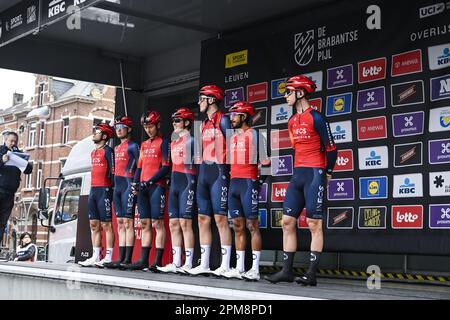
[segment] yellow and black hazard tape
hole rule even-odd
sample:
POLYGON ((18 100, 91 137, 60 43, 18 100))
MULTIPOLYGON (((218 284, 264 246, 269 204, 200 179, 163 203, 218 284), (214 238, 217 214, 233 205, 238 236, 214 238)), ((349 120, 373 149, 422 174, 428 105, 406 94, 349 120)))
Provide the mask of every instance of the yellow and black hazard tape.
MULTIPOLYGON (((397 281, 429 283, 434 283, 445 284, 450 285, 450 277, 445 276, 427 275, 416 274, 394 273, 380 273, 380 279, 387 281, 397 281)), ((357 279, 366 279, 373 274, 361 271, 337 270, 333 269, 319 269, 318 272, 319 276, 328 277, 350 278, 357 279)), ((261 266, 260 268, 262 273, 273 273, 279 271, 282 267, 274 266, 261 266)), ((293 269, 295 273, 304 273, 308 270, 306 268, 294 267, 293 269)))

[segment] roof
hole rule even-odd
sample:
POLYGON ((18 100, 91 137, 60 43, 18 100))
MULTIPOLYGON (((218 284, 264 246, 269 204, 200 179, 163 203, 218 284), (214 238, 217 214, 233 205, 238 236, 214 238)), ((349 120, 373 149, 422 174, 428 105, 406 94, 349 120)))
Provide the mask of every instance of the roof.
MULTIPOLYGON (((245 0, 241 1, 219 0, 212 1, 190 0, 121 1, 117 0, 99 1, 91 0, 84 2, 94 6, 82 10, 81 30, 68 30, 64 15, 59 15, 61 19, 45 20, 38 31, 32 36, 27 36, 0 48, 0 67, 112 85, 120 86, 122 81, 118 62, 123 61, 124 86, 137 91, 144 91, 156 81, 191 74, 200 70, 200 58, 202 41, 232 33, 239 30, 259 25, 269 20, 274 20, 346 0, 285 0, 281 2, 270 0, 245 0)), ((0 5, 0 12, 20 2, 19 0, 1 0, 0 5)), ((198 81, 198 77, 190 82, 198 81)))
POLYGON ((32 109, 29 105, 29 102, 25 102, 25 103, 20 104, 1 110, 0 111, 0 116, 4 116, 5 115, 18 113, 23 112, 27 112, 32 109))

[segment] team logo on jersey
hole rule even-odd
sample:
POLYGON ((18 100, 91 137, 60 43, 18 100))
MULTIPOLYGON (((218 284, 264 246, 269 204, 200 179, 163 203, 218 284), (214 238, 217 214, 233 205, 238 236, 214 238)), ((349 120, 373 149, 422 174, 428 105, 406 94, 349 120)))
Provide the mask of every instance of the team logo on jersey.
POLYGON ((393 196, 395 198, 402 198, 419 197, 423 197, 423 181, 421 172, 416 174, 394 175, 394 179, 393 196))
POLYGON ((430 229, 450 229, 450 204, 433 204, 429 205, 429 225, 430 229))
POLYGON ((391 209, 391 220, 393 229, 423 229, 423 205, 394 205, 391 209))
POLYGON ((429 163, 432 164, 437 164, 450 163, 450 139, 442 139, 438 140, 430 140, 429 143, 429 163))
POLYGON ((328 96, 327 99, 326 115, 329 116, 334 116, 351 113, 352 103, 352 93, 344 93, 346 94, 341 94, 332 96, 328 96))
POLYGON ((413 143, 394 145, 394 167, 405 167, 422 165, 423 160, 423 147, 422 142, 416 142, 418 143, 413 143))
POLYGON ((354 200, 354 182, 353 178, 346 178, 344 179, 333 179, 331 180, 327 189, 327 196, 328 200, 332 201, 343 200, 354 200))
POLYGON ((327 70, 327 88, 329 89, 343 87, 353 85, 353 64, 348 64, 350 65, 346 65, 333 68, 327 70))
POLYGON ((450 107, 443 107, 441 108, 431 109, 430 111, 429 124, 429 131, 432 132, 449 131, 450 129, 450 107))
POLYGON ((385 94, 385 87, 378 87, 362 90, 357 91, 357 112, 368 111, 378 109, 382 109, 386 107, 385 94))
POLYGON ((354 211, 353 207, 328 207, 327 210, 327 229, 353 229, 354 211))
POLYGON ((391 104, 395 107, 409 105, 424 103, 425 99, 424 98, 424 84, 422 80, 416 80, 418 81, 413 81, 401 83, 393 84, 391 86, 391 104))
POLYGON ((418 50, 414 50, 398 54, 392 56, 391 71, 391 75, 392 77, 421 72, 422 72, 422 58, 421 49, 416 49, 418 50))
POLYGON ((419 112, 404 113, 400 114, 396 114, 392 116, 393 129, 393 133, 394 137, 410 136, 423 134, 424 130, 424 111, 417 111, 419 112))
POLYGON ((352 142, 352 125, 351 121, 341 121, 343 122, 338 122, 330 123, 331 133, 333 137, 333 139, 336 144, 341 143, 352 142))
POLYGON ((359 178, 360 199, 386 199, 388 190, 387 181, 388 180, 386 176, 380 176, 378 177, 363 177, 359 178))
POLYGON ((431 101, 433 101, 445 99, 449 99, 450 97, 450 74, 448 74, 443 76, 430 79, 430 97, 431 101))
POLYGON ((358 149, 359 167, 360 170, 380 169, 384 168, 388 168, 388 150, 387 146, 379 146, 381 147, 362 148, 358 149))
POLYGON ((364 206, 359 208, 358 217, 358 229, 386 229, 386 217, 387 207, 383 206, 378 206, 368 207, 364 206))

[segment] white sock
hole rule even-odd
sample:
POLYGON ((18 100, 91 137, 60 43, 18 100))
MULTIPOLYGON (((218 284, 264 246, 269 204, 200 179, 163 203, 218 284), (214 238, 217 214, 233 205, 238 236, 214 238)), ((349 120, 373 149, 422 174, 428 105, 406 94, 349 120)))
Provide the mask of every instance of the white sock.
POLYGON ((182 266, 181 265, 181 247, 173 247, 173 263, 178 267, 182 266))
POLYGON ((185 251, 186 260, 185 261, 185 265, 190 265, 188 266, 192 267, 192 263, 194 251, 194 248, 187 248, 185 251))
POLYGON ((206 269, 210 268, 209 267, 210 253, 211 247, 208 245, 201 245, 201 266, 206 269))
POLYGON ((253 270, 258 272, 259 274, 259 263, 260 259, 261 251, 252 251, 253 260, 252 269, 253 270))
POLYGON ((107 248, 106 254, 105 257, 105 261, 109 262, 112 261, 113 252, 113 248, 107 248))
POLYGON ((245 251, 236 251, 237 262, 236 263, 236 269, 240 272, 244 272, 245 270, 245 251))
POLYGON ((221 247, 222 251, 222 257, 221 268, 226 269, 224 270, 229 270, 230 266, 231 248, 231 246, 228 246, 224 245, 221 247))
POLYGON ((101 249, 101 247, 94 247, 93 250, 93 256, 91 257, 95 258, 96 261, 99 261, 101 249))

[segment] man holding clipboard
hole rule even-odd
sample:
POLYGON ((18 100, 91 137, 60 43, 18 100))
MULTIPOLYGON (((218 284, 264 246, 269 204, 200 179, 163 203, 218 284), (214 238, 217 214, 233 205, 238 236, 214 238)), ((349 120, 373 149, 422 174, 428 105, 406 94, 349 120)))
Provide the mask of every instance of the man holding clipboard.
POLYGON ((33 168, 32 164, 27 162, 27 155, 23 153, 17 148, 18 136, 15 132, 9 132, 4 135, 5 140, 4 145, 0 146, 0 243, 3 238, 3 234, 14 204, 14 195, 20 185, 20 177, 22 171, 25 174, 30 174, 33 168))

